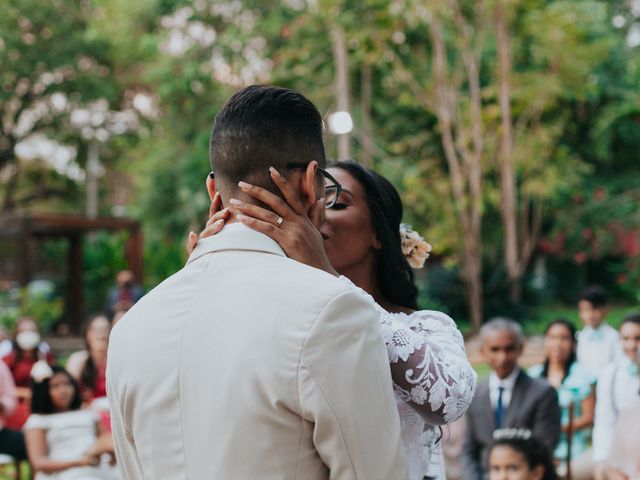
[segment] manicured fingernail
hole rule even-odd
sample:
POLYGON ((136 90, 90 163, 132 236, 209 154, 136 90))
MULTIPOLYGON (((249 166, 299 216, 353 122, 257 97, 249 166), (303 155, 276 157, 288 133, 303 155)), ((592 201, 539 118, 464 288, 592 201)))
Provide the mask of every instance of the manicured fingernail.
POLYGON ((212 226, 216 226, 216 227, 221 225, 224 224, 225 220, 223 219, 219 219, 221 220, 218 220, 212 224, 212 226))
POLYGON ((196 236, 195 232, 191 231, 189 233, 189 239, 191 239, 195 237, 196 237, 196 236))
POLYGON ((232 197, 229 201, 230 204, 234 206, 238 207, 242 206, 242 202, 240 200, 233 198, 232 197))
POLYGON ((270 173, 274 176, 279 177, 281 176, 279 172, 273 167, 270 167, 269 169, 270 173))
POLYGON ((250 219, 246 216, 241 214, 238 214, 237 217, 238 220, 243 223, 245 223, 250 219))
POLYGON ((238 184, 239 187, 244 191, 245 191, 251 188, 252 185, 243 181, 240 181, 238 184))

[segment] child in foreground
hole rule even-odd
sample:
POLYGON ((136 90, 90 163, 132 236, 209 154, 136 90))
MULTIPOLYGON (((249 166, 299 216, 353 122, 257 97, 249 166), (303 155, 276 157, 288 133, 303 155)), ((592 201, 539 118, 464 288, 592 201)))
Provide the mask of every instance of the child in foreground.
POLYGON ((533 437, 531 431, 526 429, 507 428, 494 431, 494 442, 490 450, 489 461, 490 480, 558 480, 553 464, 551 455, 546 446, 533 437))

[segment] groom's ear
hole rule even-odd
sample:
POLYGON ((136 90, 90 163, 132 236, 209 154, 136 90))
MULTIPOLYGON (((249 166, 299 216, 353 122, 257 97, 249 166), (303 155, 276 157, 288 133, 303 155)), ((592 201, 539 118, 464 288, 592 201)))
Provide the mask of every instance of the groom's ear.
POLYGON ((307 166, 301 181, 301 197, 305 205, 310 206, 314 204, 319 198, 318 192, 319 186, 317 175, 318 164, 317 161, 312 161, 307 166))
POLYGON ((213 200, 214 197, 217 191, 216 186, 215 179, 212 173, 211 173, 207 176, 206 181, 206 187, 211 200, 213 200))

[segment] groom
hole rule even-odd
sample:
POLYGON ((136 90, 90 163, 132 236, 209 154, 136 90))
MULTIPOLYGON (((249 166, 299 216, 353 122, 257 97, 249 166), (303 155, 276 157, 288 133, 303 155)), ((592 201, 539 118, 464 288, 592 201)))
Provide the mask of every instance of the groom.
MULTIPOLYGON (((331 275, 287 258, 275 241, 240 224, 231 216, 220 234, 200 241, 184 268, 150 292, 128 312, 111 333, 107 378, 113 432, 118 461, 128 479, 294 480, 355 479, 370 480, 407 479, 407 465, 400 443, 400 426, 394 400, 388 360, 376 310, 366 299, 331 275)), ((313 103, 294 91, 270 86, 251 86, 234 94, 219 112, 211 136, 211 166, 216 178, 207 182, 211 197, 218 191, 225 206, 232 197, 252 202, 237 186, 240 179, 274 190, 267 170, 271 166, 286 174, 309 209, 324 195, 324 182, 318 168, 325 165, 321 117, 313 103)), ((274 214, 273 224, 280 227, 283 220, 274 214)))

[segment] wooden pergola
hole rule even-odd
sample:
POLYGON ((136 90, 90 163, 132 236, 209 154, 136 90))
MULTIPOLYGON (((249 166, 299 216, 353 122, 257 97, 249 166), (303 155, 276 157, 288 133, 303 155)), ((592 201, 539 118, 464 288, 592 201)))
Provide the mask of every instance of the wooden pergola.
POLYGON ((34 271, 33 251, 35 242, 46 237, 66 238, 69 244, 67 263, 67 279, 66 320, 71 331, 78 333, 84 320, 85 312, 83 289, 83 237, 89 233, 99 231, 128 231, 129 237, 125 246, 125 257, 129 267, 134 273, 138 283, 142 283, 143 269, 143 239, 140 222, 131 219, 115 217, 101 217, 93 219, 78 215, 24 213, 18 214, 0 215, 0 239, 9 240, 16 248, 12 271, 6 273, 22 286, 26 286, 33 279, 34 271))

